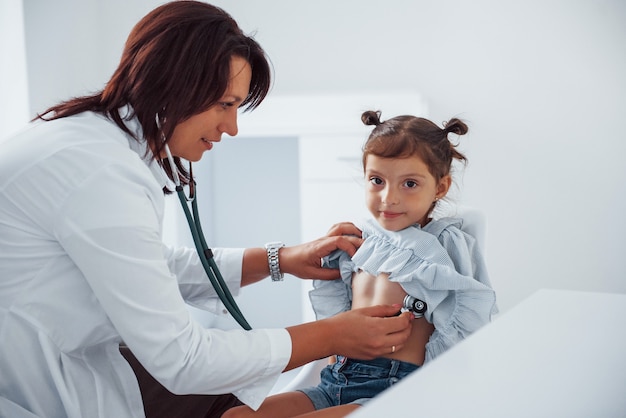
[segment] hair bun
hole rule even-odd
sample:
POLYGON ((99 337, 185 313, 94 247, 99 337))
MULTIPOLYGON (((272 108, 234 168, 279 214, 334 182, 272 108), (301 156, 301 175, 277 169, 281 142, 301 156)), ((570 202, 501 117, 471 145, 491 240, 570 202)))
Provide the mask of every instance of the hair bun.
POLYGON ((381 112, 382 111, 374 111, 370 110, 364 112, 361 117, 362 122, 366 125, 372 125, 377 126, 381 124, 380 118, 381 112))
POLYGON ((448 121, 443 123, 445 133, 453 133, 459 135, 463 135, 468 132, 468 128, 466 124, 462 121, 456 118, 453 118, 448 121))

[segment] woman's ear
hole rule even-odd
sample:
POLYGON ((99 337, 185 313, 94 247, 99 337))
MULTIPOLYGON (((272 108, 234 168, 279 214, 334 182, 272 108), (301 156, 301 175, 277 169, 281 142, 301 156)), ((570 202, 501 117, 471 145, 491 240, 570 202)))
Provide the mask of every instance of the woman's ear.
POLYGON ((437 190, 436 197, 438 199, 445 197, 451 185, 452 181, 451 175, 447 175, 441 178, 437 186, 437 190))

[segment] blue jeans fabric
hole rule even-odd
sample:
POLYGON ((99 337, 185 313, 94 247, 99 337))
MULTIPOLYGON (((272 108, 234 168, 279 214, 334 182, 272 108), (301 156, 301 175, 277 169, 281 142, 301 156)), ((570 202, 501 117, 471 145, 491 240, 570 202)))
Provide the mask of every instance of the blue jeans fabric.
POLYGON ((357 404, 361 405, 419 368, 416 364, 384 358, 379 358, 367 361, 350 359, 342 356, 338 356, 337 362, 324 368, 321 372, 321 383, 317 386, 299 390, 310 398, 316 410, 344 404, 357 404))

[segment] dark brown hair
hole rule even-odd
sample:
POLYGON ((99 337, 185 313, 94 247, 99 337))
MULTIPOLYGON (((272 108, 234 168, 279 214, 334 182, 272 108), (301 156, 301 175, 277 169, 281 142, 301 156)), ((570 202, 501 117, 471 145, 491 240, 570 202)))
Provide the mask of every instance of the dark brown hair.
MULTIPOLYGON (((92 95, 74 98, 51 107, 36 117, 43 120, 54 120, 87 111, 93 111, 106 115, 128 134, 135 136, 126 125, 119 109, 129 104, 142 127, 144 137, 158 160, 164 146, 163 137, 169 138, 177 125, 181 122, 208 109, 220 99, 228 87, 231 57, 236 56, 246 59, 252 68, 252 76, 249 94, 240 105, 246 110, 255 109, 263 100, 271 87, 271 69, 264 51, 252 37, 245 35, 229 14, 217 7, 199 1, 177 0, 163 5, 153 10, 135 25, 128 38, 118 67, 103 90, 92 95), (155 122, 158 114, 159 123, 155 122)), ((181 174, 181 180, 184 184, 189 182, 189 174, 182 166, 179 158, 175 157, 176 164, 181 174)))
POLYGON ((381 122, 380 117, 381 111, 365 111, 361 118, 364 125, 375 125, 363 148, 363 164, 364 170, 368 154, 384 158, 406 158, 417 155, 422 159, 437 182, 450 173, 453 159, 466 163, 466 157, 456 149, 456 145, 452 144, 447 137, 449 133, 464 135, 468 130, 467 125, 461 120, 454 118, 443 124, 445 128, 440 128, 433 122, 424 118, 406 115, 400 116, 381 122))

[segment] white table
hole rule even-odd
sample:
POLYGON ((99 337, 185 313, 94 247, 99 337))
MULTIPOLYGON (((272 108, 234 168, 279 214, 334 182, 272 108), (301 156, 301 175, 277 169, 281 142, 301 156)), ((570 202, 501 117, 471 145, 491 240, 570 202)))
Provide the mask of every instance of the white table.
POLYGON ((353 418, 422 417, 487 418, 542 417, 593 418, 626 417, 626 294, 611 294, 556 290, 540 290, 521 303, 398 384, 372 400, 364 407, 349 416, 353 418))

